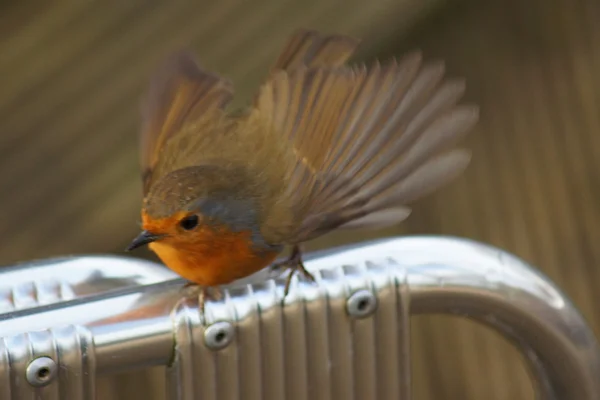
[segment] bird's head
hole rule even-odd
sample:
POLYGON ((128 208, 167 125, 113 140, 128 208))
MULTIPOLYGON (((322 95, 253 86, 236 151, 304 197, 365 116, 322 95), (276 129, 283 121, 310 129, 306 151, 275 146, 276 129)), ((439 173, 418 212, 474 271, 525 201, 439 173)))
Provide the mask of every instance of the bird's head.
POLYGON ((212 245, 218 235, 246 232, 252 234, 258 230, 257 208, 252 196, 247 191, 239 173, 230 173, 211 166, 196 166, 181 169, 168 174, 154 184, 145 199, 142 209, 142 232, 132 241, 127 250, 131 250, 148 244, 152 250, 167 246, 182 251, 212 245))

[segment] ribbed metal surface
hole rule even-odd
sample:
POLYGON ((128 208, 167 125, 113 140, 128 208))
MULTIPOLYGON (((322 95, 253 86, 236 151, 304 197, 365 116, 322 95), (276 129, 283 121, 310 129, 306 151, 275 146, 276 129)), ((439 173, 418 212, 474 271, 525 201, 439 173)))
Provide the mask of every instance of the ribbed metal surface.
POLYGON ((205 328, 199 315, 197 301, 187 300, 180 303, 175 312, 176 357, 170 371, 168 386, 173 399, 191 400, 260 399, 268 400, 399 399, 409 398, 410 380, 408 293, 403 298, 395 289, 399 283, 390 269, 398 264, 387 265, 384 260, 320 271, 317 277, 319 285, 301 283, 293 288, 285 308, 280 309, 281 293, 272 281, 232 293, 220 303, 212 303, 207 310, 206 326, 219 321, 238 321, 232 346, 216 352, 205 345, 205 328), (347 315, 346 302, 350 295, 360 290, 374 291, 379 298, 376 313, 364 319, 356 319, 347 315))
POLYGON ((198 398, 218 400, 241 399, 411 399, 411 376, 409 346, 410 314, 452 314, 468 316, 493 328, 515 344, 531 369, 537 399, 598 399, 600 394, 597 377, 600 372, 600 355, 592 333, 579 328, 582 322, 580 315, 572 310, 568 300, 542 276, 514 257, 497 249, 457 240, 414 238, 349 250, 309 263, 309 268, 316 274, 318 285, 303 283, 294 285, 284 307, 280 308, 282 282, 277 286, 272 282, 227 293, 223 301, 208 304, 206 322, 200 316, 196 299, 184 299, 174 311, 176 352, 170 371, 168 385, 171 398, 189 400, 198 398), (353 295, 362 291, 377 298, 375 312, 363 319, 352 313, 350 305, 353 295), (220 332, 232 342, 223 348, 214 348, 215 332, 220 332))
POLYGON ((17 285, 12 285, 7 288, 0 289, 0 312, 6 312, 10 311, 30 308, 46 304, 51 304, 57 302, 69 300, 75 298, 75 294, 70 286, 64 282, 48 280, 44 282, 30 282, 17 285))
MULTIPOLYGON (((225 399, 255 398, 330 399, 344 398, 411 399, 411 375, 409 345, 410 315, 427 314, 462 315, 487 326, 513 342, 528 365, 538 399, 575 399, 596 400, 600 398, 600 346, 587 324, 566 296, 548 279, 517 258, 497 248, 455 238, 415 237, 380 241, 313 255, 305 266, 317 277, 317 284, 294 281, 291 294, 282 305, 285 276, 271 282, 263 270, 249 278, 246 284, 229 286, 224 292, 224 300, 207 303, 205 321, 201 317, 196 296, 181 298, 181 279, 123 289, 25 312, 0 314, 0 393, 20 400, 34 394, 38 398, 56 398, 56 384, 59 398, 91 398, 95 374, 113 377, 98 388, 98 397, 115 399, 142 398, 225 399), (120 371, 139 370, 167 365, 168 390, 160 390, 164 377, 156 367, 153 375, 127 375, 128 388, 113 376, 120 371), (58 370, 58 379, 51 379, 58 370)), ((58 277, 69 269, 56 268, 58 277)))
POLYGON ((96 377, 93 342, 90 332, 83 328, 75 326, 67 326, 44 331, 31 332, 3 338, 0 342, 0 375, 3 379, 0 383, 0 398, 8 400, 42 399, 49 400, 94 399, 96 394, 95 381, 96 377), (49 357, 53 360, 57 367, 57 375, 47 386, 35 387, 26 383, 25 379, 30 361, 42 356, 49 357))

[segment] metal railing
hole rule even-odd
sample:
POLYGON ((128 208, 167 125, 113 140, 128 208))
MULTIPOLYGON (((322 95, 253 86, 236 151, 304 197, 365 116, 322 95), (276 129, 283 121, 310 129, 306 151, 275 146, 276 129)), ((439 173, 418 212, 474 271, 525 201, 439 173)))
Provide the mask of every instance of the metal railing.
POLYGON ((181 280, 161 266, 140 260, 114 257, 79 257, 17 265, 0 271, 0 399, 95 399, 97 377, 154 366, 166 366, 166 399, 379 399, 411 399, 411 385, 409 336, 411 315, 436 313, 466 315, 499 331, 522 351, 534 378, 534 387, 538 399, 600 400, 600 349, 595 337, 578 311, 552 282, 522 261, 499 249, 457 238, 411 237, 367 243, 312 255, 305 266, 317 277, 317 284, 295 280, 288 297, 282 305, 283 278, 273 279, 264 271, 228 287, 220 301, 207 301, 205 319, 199 314, 197 299, 180 297, 181 280))

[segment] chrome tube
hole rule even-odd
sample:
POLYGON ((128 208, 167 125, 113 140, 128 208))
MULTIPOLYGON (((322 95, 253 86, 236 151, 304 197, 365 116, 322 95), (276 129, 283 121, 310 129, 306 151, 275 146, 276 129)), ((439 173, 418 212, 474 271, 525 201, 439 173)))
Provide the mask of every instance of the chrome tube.
MULTIPOLYGON (((228 287, 222 300, 207 302, 205 320, 198 311, 197 299, 180 297, 181 281, 161 266, 136 260, 108 257, 95 260, 99 275, 73 281, 74 265, 84 270, 89 258, 74 258, 47 265, 59 288, 72 288, 67 299, 55 295, 52 301, 20 307, 14 306, 0 315, 0 399, 81 399, 94 398, 96 376, 160 365, 167 366, 167 392, 163 399, 234 399, 243 393, 245 399, 332 399, 349 398, 410 399, 410 315, 431 313, 466 315, 499 331, 521 350, 531 370, 538 399, 600 400, 600 350, 597 340, 576 308, 552 282, 525 263, 501 250, 459 238, 415 237, 380 241, 314 254, 305 265, 317 277, 317 284, 295 280, 288 298, 282 305, 283 277, 273 279, 264 271, 228 287), (106 286, 104 279, 108 271, 121 271, 120 285, 106 286)), ((13 293, 10 299, 15 304, 14 285, 28 285, 24 278, 18 282, 15 277, 42 277, 29 287, 47 287, 41 274, 28 273, 29 268, 46 268, 43 262, 32 267, 26 264, 0 273, 0 293, 13 293)))
POLYGON ((13 311, 22 310, 108 292, 117 289, 150 284, 176 278, 175 274, 166 268, 157 264, 132 258, 93 255, 89 256, 56 258, 47 260, 38 260, 9 267, 5 267, 0 270, 0 315, 13 311))

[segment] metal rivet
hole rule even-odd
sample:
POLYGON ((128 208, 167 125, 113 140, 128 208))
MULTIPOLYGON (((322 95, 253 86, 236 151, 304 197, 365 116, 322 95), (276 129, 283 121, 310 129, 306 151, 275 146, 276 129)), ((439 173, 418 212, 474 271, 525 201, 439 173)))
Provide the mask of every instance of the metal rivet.
POLYGON ((34 359, 30 362, 26 370, 26 378, 29 384, 36 387, 42 387, 48 385, 55 377, 57 373, 57 366, 54 360, 49 357, 45 356, 34 359))
POLYGON ((220 321, 222 322, 217 322, 207 327, 204 332, 204 340, 207 347, 213 350, 219 350, 229 345, 233 339, 235 332, 232 324, 228 322, 220 321))
POLYGON ((347 312, 352 316, 356 318, 363 318, 368 316, 374 312, 376 308, 377 302, 376 298, 370 291, 366 290, 360 290, 353 293, 348 299, 346 304, 347 312))

